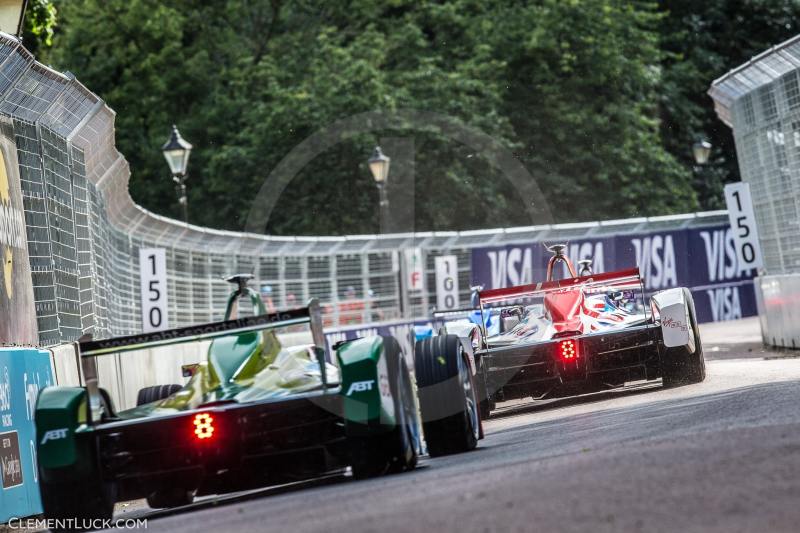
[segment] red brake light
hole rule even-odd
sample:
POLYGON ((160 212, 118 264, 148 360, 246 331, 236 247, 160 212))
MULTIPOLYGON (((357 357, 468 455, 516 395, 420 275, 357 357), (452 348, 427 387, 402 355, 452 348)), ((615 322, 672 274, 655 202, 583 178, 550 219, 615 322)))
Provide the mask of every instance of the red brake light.
POLYGON ((559 351, 560 357, 564 360, 573 360, 579 357, 578 347, 576 341, 572 339, 567 339, 559 342, 559 351))
POLYGON ((195 416, 193 421, 194 429, 194 435, 197 439, 202 440, 211 438, 214 433, 213 417, 207 413, 200 413, 195 416))

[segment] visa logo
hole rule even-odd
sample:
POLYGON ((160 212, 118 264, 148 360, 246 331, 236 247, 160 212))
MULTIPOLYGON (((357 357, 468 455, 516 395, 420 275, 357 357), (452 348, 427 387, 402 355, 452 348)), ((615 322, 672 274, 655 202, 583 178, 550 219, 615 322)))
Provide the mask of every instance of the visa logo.
POLYGON ((735 245, 734 236, 731 228, 710 231, 704 231, 700 232, 700 236, 703 240, 705 248, 709 281, 711 282, 736 279, 740 277, 749 275, 753 269, 739 268, 735 245))
POLYGON ((677 276, 675 250, 672 235, 657 235, 630 239, 635 251, 636 262, 644 279, 646 289, 660 289, 677 286, 677 276))
POLYGON ((705 291, 709 298, 713 321, 732 320, 742 318, 742 313, 740 300, 739 287, 723 287, 705 291))

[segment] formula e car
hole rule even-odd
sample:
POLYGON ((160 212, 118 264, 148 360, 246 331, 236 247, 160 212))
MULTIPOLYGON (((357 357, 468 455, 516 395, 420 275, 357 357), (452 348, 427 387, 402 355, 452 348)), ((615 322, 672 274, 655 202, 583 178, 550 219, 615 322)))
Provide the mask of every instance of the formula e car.
MULTIPOLYGON (((589 263, 581 262, 582 275, 577 275, 571 261, 564 253, 565 245, 556 245, 548 248, 553 254, 548 263, 546 281, 514 287, 477 291, 477 309, 467 313, 435 313, 439 339, 447 338, 469 353, 482 418, 488 417, 499 401, 529 397, 542 399, 575 395, 620 387, 629 382, 660 379, 668 387, 703 381, 705 377, 705 362, 691 292, 685 288, 674 288, 658 292, 647 298, 638 268, 606 273, 593 274, 589 263), (570 277, 554 279, 555 267, 562 263, 570 277), (499 322, 498 332, 490 333, 487 327, 490 317, 499 322)), ((447 350, 441 349, 434 355, 447 355, 447 350)), ((437 337, 417 341, 428 344, 437 337)), ((425 421, 426 412, 423 404, 422 414, 425 421)))
MULTIPOLYGON (((413 469, 422 450, 417 395, 400 346, 394 338, 377 336, 340 343, 331 350, 326 347, 318 302, 312 300, 307 308, 267 314, 258 293, 247 287, 247 274, 229 278, 239 286, 229 298, 224 321, 145 334, 75 343, 86 386, 43 388, 38 398, 35 414, 40 491, 46 518, 82 520, 111 517, 116 501, 146 498, 152 508, 173 507, 190 503, 196 495, 222 493, 305 479, 350 467, 354 477, 360 478, 413 469), (176 350, 179 343, 189 343, 205 361, 183 367, 188 383, 149 387, 139 391, 137 406, 116 412, 107 392, 99 387, 97 357, 114 354, 123 359, 135 350, 145 350, 154 360, 176 350), (309 326, 313 344, 285 347, 280 340, 280 328, 295 330, 302 325, 309 326), (250 298, 254 316, 237 318, 239 298, 250 298)), ((426 438, 429 446, 457 451, 471 435, 433 433, 426 438)))

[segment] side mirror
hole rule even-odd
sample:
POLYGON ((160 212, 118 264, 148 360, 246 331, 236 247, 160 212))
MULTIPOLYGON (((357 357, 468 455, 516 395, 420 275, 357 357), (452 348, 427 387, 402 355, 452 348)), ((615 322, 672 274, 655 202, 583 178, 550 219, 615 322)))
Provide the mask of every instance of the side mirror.
POLYGON ((181 369, 182 371, 182 376, 186 378, 192 377, 197 371, 199 365, 196 363, 192 364, 182 365, 181 369))

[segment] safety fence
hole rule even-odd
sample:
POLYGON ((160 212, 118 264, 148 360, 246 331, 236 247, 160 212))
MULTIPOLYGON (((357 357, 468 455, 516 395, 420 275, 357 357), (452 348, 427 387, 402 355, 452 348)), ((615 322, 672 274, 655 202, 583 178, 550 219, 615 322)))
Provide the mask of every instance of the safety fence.
MULTIPOLYGON (((15 38, 2 34, 0 38, 0 115, 7 117, 6 144, 1 145, 10 182, 19 183, 27 240, 19 246, 11 246, 12 237, 2 233, 4 252, 13 254, 13 276, 22 283, 13 295, 0 286, 1 302, 20 323, 1 333, 0 342, 32 342, 16 336, 26 322, 30 331, 38 331, 38 343, 46 346, 73 340, 87 332, 99 337, 133 333, 142 330, 139 249, 162 248, 166 254, 167 312, 170 327, 220 319, 230 287, 221 277, 238 272, 252 273, 267 305, 279 309, 296 306, 313 297, 321 300, 328 330, 365 323, 426 317, 435 305, 435 258, 444 255, 455 256, 460 304, 468 303, 471 284, 494 285, 492 270, 476 266, 498 248, 506 249, 507 272, 513 272, 515 249, 541 249, 540 243, 567 242, 582 258, 588 242, 625 236, 645 239, 639 257, 626 251, 634 245, 605 248, 605 265, 654 264, 648 276, 660 269, 655 261, 662 261, 666 232, 727 231, 726 212, 475 231, 329 237, 277 237, 215 230, 189 225, 151 213, 135 204, 128 193, 130 168, 114 144, 114 112, 70 75, 62 74, 38 63, 15 38)), ((716 256, 698 261, 697 269, 714 269, 708 261, 718 261, 729 270, 725 234, 710 244, 716 256)), ((688 240, 673 238, 672 260, 689 256, 688 240)), ((685 282, 680 276, 666 277, 668 284, 685 282)), ((736 279, 747 285, 746 276, 736 279)), ((514 282, 510 275, 502 283, 514 282)), ((707 312, 701 318, 714 318, 707 312)))
POLYGON ((800 314, 800 34, 769 49, 714 81, 709 91, 720 119, 733 129, 741 178, 750 185, 764 261, 764 273, 755 281, 763 339, 766 344, 791 348, 800 347, 800 330, 795 325, 800 314))
POLYGON ((795 273, 800 272, 800 35, 768 50, 715 81, 708 92, 714 100, 719 118, 733 129, 740 172, 743 180, 750 185, 766 273, 772 275, 795 273))

